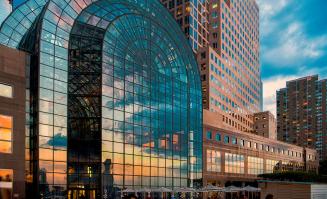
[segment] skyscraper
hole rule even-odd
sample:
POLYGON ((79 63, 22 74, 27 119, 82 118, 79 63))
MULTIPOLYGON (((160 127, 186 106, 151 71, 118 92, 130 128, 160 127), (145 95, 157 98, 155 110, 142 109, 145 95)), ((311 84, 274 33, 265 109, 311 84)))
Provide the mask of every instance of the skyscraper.
MULTIPOLYGON (((246 113, 251 113, 258 112, 261 108, 261 75, 259 55, 260 54, 259 37, 259 9, 255 0, 237 1, 215 0, 210 2, 209 11, 209 23, 210 21, 209 30, 210 34, 209 39, 210 47, 213 48, 217 55, 210 53, 208 59, 218 59, 217 62, 220 68, 215 69, 208 65, 208 69, 213 70, 219 74, 216 78, 221 78, 220 82, 225 82, 225 92, 223 94, 234 100, 235 109, 231 111, 237 114, 241 112, 246 113), (223 69, 219 64, 219 60, 226 66, 223 69), (236 92, 231 92, 234 87, 236 92), (234 94, 238 96, 232 96, 234 94)), ((215 100, 221 101, 217 97, 215 100)))
POLYGON ((223 115, 221 123, 227 124, 230 128, 246 132, 252 132, 253 126, 253 113, 261 111, 262 105, 262 86, 260 70, 259 53, 259 10, 255 0, 241 1, 220 1, 211 1, 209 7, 209 42, 210 46, 200 49, 198 53, 198 63, 200 68, 201 74, 203 98, 203 104, 204 108, 221 115, 223 115))
POLYGON ((216 0, 208 1, 189 1, 167 0, 161 0, 162 4, 169 10, 179 24, 191 42, 193 48, 197 55, 198 63, 201 73, 203 100, 204 108, 216 113, 224 115, 223 119, 230 127, 239 130, 249 132, 253 129, 253 113, 262 111, 262 86, 259 54, 260 56, 259 33, 259 8, 255 0, 237 1, 216 0), (200 45, 196 49, 194 44, 207 37, 208 39, 200 45), (208 21, 208 26, 204 22, 208 21))
POLYGON ((12 10, 12 0, 0 0, 0 25, 10 13, 12 10))
POLYGON ((315 148, 318 152, 320 156, 320 159, 327 159, 326 149, 327 151, 326 142, 326 136, 327 131, 326 128, 327 124, 326 119, 327 117, 326 108, 326 88, 327 80, 319 80, 318 74, 313 76, 309 76, 286 82, 286 88, 283 88, 277 91, 277 113, 278 139, 287 142, 305 147, 315 148))
POLYGON ((201 85, 199 72, 193 52, 178 25, 168 12, 158 1, 130 0, 69 1, 55 0, 31 0, 16 9, 4 23, 0 31, 0 42, 4 45, 29 52, 31 56, 27 102, 27 140, 29 188, 29 198, 53 198, 60 197, 93 199, 105 196, 120 196, 119 191, 126 188, 191 187, 202 185, 202 116, 201 85))
POLYGON ((165 7, 169 10, 172 15, 176 20, 182 29, 182 30, 188 39, 192 47, 195 52, 200 48, 208 46, 209 42, 209 20, 208 22, 209 16, 209 0, 190 0, 186 1, 178 0, 160 0, 165 7))

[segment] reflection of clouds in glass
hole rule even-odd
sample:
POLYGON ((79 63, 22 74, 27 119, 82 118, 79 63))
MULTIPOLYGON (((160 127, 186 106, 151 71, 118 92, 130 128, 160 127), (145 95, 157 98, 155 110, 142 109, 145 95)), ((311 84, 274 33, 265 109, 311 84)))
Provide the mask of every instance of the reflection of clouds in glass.
POLYGON ((0 0, 0 25, 10 13, 12 9, 10 4, 8 0, 0 0))
POLYGON ((53 135, 55 136, 48 141, 48 145, 55 147, 66 147, 67 145, 67 136, 65 136, 60 133, 55 135, 53 135))

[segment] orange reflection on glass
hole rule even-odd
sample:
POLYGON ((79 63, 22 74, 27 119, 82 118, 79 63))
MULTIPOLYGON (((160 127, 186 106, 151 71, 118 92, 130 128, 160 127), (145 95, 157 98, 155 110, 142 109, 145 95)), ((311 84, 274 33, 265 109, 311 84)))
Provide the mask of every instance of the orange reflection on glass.
POLYGON ((55 150, 54 153, 54 160, 57 161, 66 161, 67 159, 67 151, 63 151, 55 150))
POLYGON ((11 153, 12 149, 12 145, 11 142, 4 141, 0 141, 0 153, 11 153))
POLYGON ((12 182, 13 180, 13 170, 9 169, 0 169, 0 182, 12 182))
POLYGON ((12 117, 3 115, 0 115, 0 127, 2 128, 6 128, 11 129, 12 127, 12 117))
POLYGON ((2 140, 11 141, 12 137, 12 133, 11 129, 4 128, 0 128, 0 140, 2 140))
POLYGON ((39 150, 39 158, 42 160, 53 160, 53 150, 49 149, 45 149, 41 148, 39 150))
POLYGON ((54 184, 66 184, 67 180, 66 174, 64 174, 54 173, 54 184))

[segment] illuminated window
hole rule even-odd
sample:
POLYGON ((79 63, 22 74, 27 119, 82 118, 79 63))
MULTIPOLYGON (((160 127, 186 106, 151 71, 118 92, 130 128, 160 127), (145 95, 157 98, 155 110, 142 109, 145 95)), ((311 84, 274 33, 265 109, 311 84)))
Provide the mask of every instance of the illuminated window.
POLYGON ((271 160, 267 159, 266 162, 266 169, 265 173, 272 173, 276 170, 278 170, 279 166, 279 161, 275 160, 271 160))
POLYGON ((264 173, 263 160, 262 158, 252 157, 249 156, 248 159, 248 174, 250 174, 257 175, 262 174, 264 173))
POLYGON ((12 193, 13 181, 13 170, 7 169, 0 169, 0 198, 11 198, 12 193))
POLYGON ((214 172, 221 172, 221 153, 217 151, 211 150, 207 150, 207 171, 214 172))
POLYGON ((11 153, 12 151, 12 117, 3 115, 0 115, 0 153, 11 153))
POLYGON ((227 173, 231 173, 244 174, 244 156, 242 155, 237 154, 225 153, 225 172, 227 173))
POLYGON ((3 97, 12 98, 13 96, 13 90, 12 86, 0 83, 0 96, 3 97))

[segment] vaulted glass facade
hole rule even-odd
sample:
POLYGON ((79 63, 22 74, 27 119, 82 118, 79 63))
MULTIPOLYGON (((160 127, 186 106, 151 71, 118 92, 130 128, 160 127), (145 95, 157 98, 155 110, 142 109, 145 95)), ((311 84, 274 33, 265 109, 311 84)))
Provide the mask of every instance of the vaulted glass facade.
POLYGON ((74 0, 70 1, 54 0, 47 1, 30 0, 17 8, 0 28, 0 42, 9 46, 30 51, 32 55, 27 113, 30 119, 27 125, 28 149, 30 156, 28 160, 29 182, 32 187, 38 187, 29 193, 35 197, 47 198, 62 195, 71 198, 98 198, 119 196, 118 191, 125 188, 191 187, 202 185, 202 109, 201 86, 198 68, 191 48, 176 22, 159 2, 152 0, 112 0, 86 1, 74 0), (15 30, 23 25, 22 30, 15 30), (26 12, 30 15, 20 15, 26 12))

